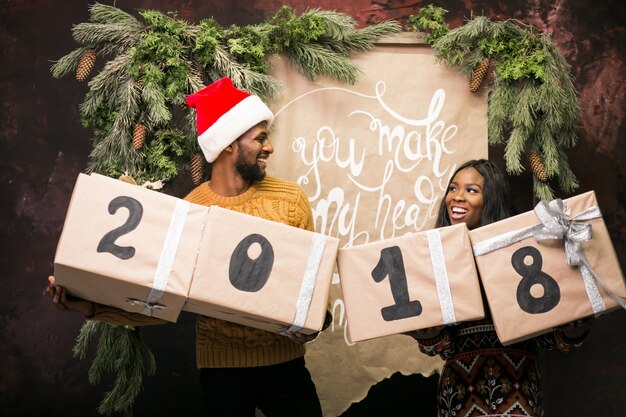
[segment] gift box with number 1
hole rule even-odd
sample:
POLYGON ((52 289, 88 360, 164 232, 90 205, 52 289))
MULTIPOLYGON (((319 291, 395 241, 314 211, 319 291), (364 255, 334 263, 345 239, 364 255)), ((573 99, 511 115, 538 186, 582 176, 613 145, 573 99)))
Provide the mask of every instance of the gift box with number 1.
POLYGON ((622 272, 605 224, 602 217, 593 191, 564 200, 543 201, 536 206, 534 210, 470 231, 470 236, 478 269, 484 288, 496 331, 501 342, 506 345, 545 333, 557 327, 588 316, 598 315, 625 304, 626 289, 622 272))
POLYGON ((350 338, 354 342, 436 326, 483 318, 484 313, 479 284, 466 225, 459 224, 351 247, 339 251, 338 261, 340 280, 347 315, 350 338))

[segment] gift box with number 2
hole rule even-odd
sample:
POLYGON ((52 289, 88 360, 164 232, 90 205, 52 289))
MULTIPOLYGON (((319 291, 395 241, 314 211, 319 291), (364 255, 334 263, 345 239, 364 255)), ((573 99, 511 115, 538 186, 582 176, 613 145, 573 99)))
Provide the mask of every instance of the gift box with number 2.
POLYGON ((602 218, 594 192, 592 191, 565 200, 543 201, 536 206, 534 210, 470 231, 470 235, 476 261, 498 337, 502 343, 506 345, 545 333, 557 327, 579 319, 609 311, 623 303, 626 292, 623 275, 606 226, 602 218))
POLYGON ((189 290, 202 233, 209 209, 162 193, 96 174, 80 174, 75 185, 54 260, 54 272, 57 284, 66 287, 69 293, 79 297, 132 312, 142 313, 173 322, 177 320, 189 290))

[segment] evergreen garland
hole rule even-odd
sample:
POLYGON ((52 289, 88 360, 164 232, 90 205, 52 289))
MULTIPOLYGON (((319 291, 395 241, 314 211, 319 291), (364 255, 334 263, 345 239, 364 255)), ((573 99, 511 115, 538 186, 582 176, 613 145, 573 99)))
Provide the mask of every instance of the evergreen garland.
MULTIPOLYGON (((189 169, 189 163, 199 151, 194 113, 184 105, 186 96, 225 76, 233 80, 234 85, 267 100, 278 96, 281 92, 280 82, 267 74, 269 64, 267 54, 285 53, 292 64, 311 80, 324 75, 352 85, 357 81, 360 69, 349 60, 349 54, 369 50, 380 37, 401 31, 401 26, 393 21, 387 21, 358 30, 354 19, 341 13, 314 9, 297 16, 291 7, 285 5, 272 17, 259 25, 222 27, 212 18, 202 19, 197 26, 178 19, 174 13, 164 14, 154 10, 141 10, 137 18, 115 7, 96 3, 89 7, 90 22, 74 25, 72 34, 78 48, 59 59, 50 69, 55 79, 75 72, 86 52, 108 60, 88 84, 89 89, 79 109, 83 126, 93 128, 94 136, 87 172, 94 172, 157 189, 178 175, 180 171, 189 169), (139 124, 145 126, 146 134, 137 150, 133 144, 133 129, 139 124)), ((112 390, 106 393, 97 410, 102 414, 126 410, 132 406, 141 388, 144 374, 151 375, 155 372, 155 361, 152 353, 142 340, 138 331, 130 326, 120 326, 88 320, 82 327, 74 347, 74 355, 84 360, 89 342, 94 337, 99 337, 97 352, 89 372, 89 382, 96 385, 105 371, 117 374, 112 390)), ((80 80, 88 76, 92 68, 93 62, 80 68, 80 80)))
MULTIPOLYGON (((439 7, 429 5, 408 18, 407 29, 428 32, 426 40, 434 49, 439 60, 447 65, 456 67, 469 77, 477 65, 486 58, 495 63, 494 80, 489 90, 488 107, 488 139, 490 145, 505 144, 504 157, 509 174, 520 175, 524 169, 522 155, 539 154, 547 178, 557 180, 561 190, 568 193, 578 188, 578 181, 569 166, 565 150, 574 146, 577 142, 576 127, 579 105, 568 64, 559 52, 550 37, 533 27, 513 20, 494 22, 485 17, 477 17, 454 29, 450 29, 443 19, 447 11, 439 7)), ((533 175, 533 192, 536 198, 552 200, 554 195, 549 183, 533 175)))
POLYGON ((82 123, 94 129, 93 145, 87 172, 95 172, 117 178, 124 174, 132 177, 140 184, 161 184, 171 180, 183 169, 188 169, 190 159, 198 150, 192 111, 185 106, 185 97, 219 78, 226 76, 233 80, 234 85, 268 100, 278 96, 281 91, 280 82, 267 74, 269 69, 268 54, 286 53, 294 67, 313 80, 324 75, 353 85, 359 77, 359 68, 348 59, 350 54, 371 49, 380 37, 400 31, 402 26, 392 21, 387 21, 362 29, 357 29, 354 19, 342 13, 314 9, 297 16, 293 8, 284 5, 273 17, 258 25, 221 27, 213 18, 203 19, 196 25, 177 19, 174 13, 165 14, 154 10, 140 10, 138 18, 112 6, 96 3, 89 7, 91 21, 74 26, 72 34, 79 47, 54 63, 50 71, 55 78, 74 73, 85 51, 94 51, 99 58, 110 58, 88 84, 89 89, 80 108, 82 123), (132 130, 138 122, 147 127, 145 145, 138 151, 132 145, 132 130))

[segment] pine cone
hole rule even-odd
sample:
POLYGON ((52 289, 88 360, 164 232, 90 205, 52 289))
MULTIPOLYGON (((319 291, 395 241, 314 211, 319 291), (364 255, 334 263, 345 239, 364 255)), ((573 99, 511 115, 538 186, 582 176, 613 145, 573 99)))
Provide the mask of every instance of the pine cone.
POLYGON ((204 157, 200 154, 196 154, 192 157, 190 166, 191 176, 192 180, 195 185, 198 185, 202 183, 204 176, 204 157))
POLYGON ((477 92, 482 84, 488 71, 490 64, 489 58, 485 58, 477 64, 474 68, 471 75, 469 84, 471 92, 477 92))
POLYGON ((142 148, 145 142, 145 138, 147 133, 147 128, 144 124, 138 123, 133 128, 132 140, 134 149, 138 151, 142 148))
POLYGON ((77 80, 82 82, 86 80, 93 68, 95 63, 96 58, 96 54, 94 50, 87 50, 82 54, 80 58, 77 66, 75 75, 77 80))
POLYGON ((137 185, 135 180, 130 176, 126 174, 122 174, 118 179, 119 180, 133 185, 137 185))
POLYGON ((528 156, 528 160, 533 174, 539 181, 543 182, 547 182, 549 178, 546 172, 541 156, 537 151, 534 150, 529 152, 528 156))

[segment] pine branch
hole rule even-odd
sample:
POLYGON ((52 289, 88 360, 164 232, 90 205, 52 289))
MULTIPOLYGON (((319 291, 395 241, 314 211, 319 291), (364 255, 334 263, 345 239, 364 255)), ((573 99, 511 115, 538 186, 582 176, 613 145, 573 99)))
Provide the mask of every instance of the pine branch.
POLYGON ((193 66, 186 79, 186 91, 190 94, 194 93, 198 91, 204 87, 203 78, 203 70, 193 66))
POLYGON ((340 12, 317 9, 312 9, 302 14, 301 18, 311 17, 312 16, 321 18, 326 26, 326 32, 324 36, 332 39, 343 40, 351 35, 355 31, 356 25, 356 21, 350 16, 340 12))
POLYGON ((360 29, 346 35, 343 39, 343 48, 345 48, 348 54, 360 52, 366 52, 374 47, 375 42, 388 35, 401 32, 403 27, 394 21, 383 21, 383 22, 360 29))
POLYGON ((519 126, 512 129, 510 137, 505 147, 504 158, 506 163, 507 171, 512 174, 517 175, 521 174, 524 169, 521 163, 521 156, 524 150, 526 141, 529 136, 529 132, 522 126, 519 126))
MULTIPOLYGON (((126 78, 126 69, 132 57, 132 51, 129 50, 119 54, 105 64, 104 68, 95 76, 90 80, 88 84, 90 91, 96 92, 101 91, 111 90, 111 85, 116 87, 122 78, 126 78)), ((118 88, 112 88, 116 90, 118 88)))
POLYGON ((116 353, 119 348, 118 343, 122 343, 122 340, 115 337, 114 333, 118 326, 106 323, 100 323, 98 327, 99 337, 96 354, 88 373, 88 377, 90 384, 95 385, 100 382, 104 374, 113 370, 114 368, 116 353))
POLYGON ((90 20, 95 23, 107 24, 107 23, 131 25, 138 23, 135 17, 125 12, 118 8, 112 6, 96 3, 89 6, 88 9, 90 13, 90 20))
POLYGON ((88 346, 90 341, 99 330, 99 325, 104 323, 91 320, 87 320, 81 327, 80 331, 73 348, 73 356, 81 359, 85 359, 87 352, 88 346))
POLYGON ((517 97, 517 93, 511 83, 496 76, 493 87, 489 95, 488 116, 488 140, 490 145, 500 144, 505 142, 505 132, 510 128, 510 119, 517 97))
POLYGON ((237 63, 222 47, 217 47, 215 51, 215 63, 210 74, 211 78, 215 80, 222 77, 227 77, 232 79, 234 85, 251 93, 256 94, 263 99, 268 100, 279 95, 281 91, 281 87, 277 80, 268 75, 252 71, 237 63))
POLYGON ((182 126, 182 130, 183 134, 186 139, 191 156, 199 151, 199 145, 197 139, 197 131, 196 118, 195 111, 188 111, 184 117, 184 121, 182 126))
POLYGON ((554 199, 554 193, 552 189, 549 184, 540 181, 533 177, 533 192, 534 196, 541 200, 545 200, 550 201, 554 199))
POLYGON ((141 40, 143 27, 136 20, 133 24, 121 23, 116 24, 108 23, 81 23, 75 26, 72 30, 73 38, 77 43, 89 45, 93 48, 98 50, 98 53, 102 55, 114 54, 118 54, 123 52, 129 48, 134 46, 141 40))
POLYGON ((544 121, 542 120, 536 126, 534 141, 538 144, 537 149, 541 154, 544 167, 549 178, 553 177, 559 174, 560 156, 557 144, 554 139, 552 132, 544 121))
POLYGON ((542 39, 544 48, 547 52, 546 69, 546 84, 550 85, 543 98, 544 101, 553 100, 551 108, 552 114, 558 114, 560 118, 557 123, 554 123, 553 129, 557 130, 565 127, 564 135, 557 135, 557 142, 563 147, 568 148, 576 145, 577 139, 574 129, 566 128, 576 125, 580 109, 577 93, 574 86, 570 68, 564 58, 559 52, 546 35, 542 39))
POLYGON ((576 177, 572 171, 569 165, 567 156, 563 150, 559 148, 559 174, 558 179, 560 188, 567 193, 575 192, 574 191, 579 188, 579 183, 576 177))
POLYGON ((116 104, 117 112, 110 129, 103 138, 95 141, 91 154, 90 171, 116 177, 126 171, 130 174, 135 173, 142 156, 134 150, 132 146, 131 129, 139 111, 138 101, 139 97, 134 81, 129 79, 124 81, 116 93, 116 104))
POLYGON ((309 44, 305 45, 297 45, 288 50, 289 58, 296 68, 311 80, 315 80, 320 76, 325 75, 349 84, 355 84, 360 73, 359 68, 348 60, 345 56, 334 53, 320 45, 314 44, 309 44))
POLYGON ((161 86, 153 82, 151 82, 144 85, 141 90, 141 98, 146 109, 147 115, 147 121, 150 126, 166 125, 171 119, 172 115, 166 103, 165 95, 161 86))
POLYGON ((449 12, 445 8, 432 5, 428 5, 425 7, 420 9, 416 15, 409 15, 407 21, 407 28, 413 31, 426 33, 426 40, 429 45, 433 45, 436 41, 450 31, 450 27, 445 21, 445 15, 449 12))
POLYGON ((74 72, 81 57, 87 50, 92 49, 88 46, 80 47, 75 50, 64 56, 54 63, 51 67, 51 72, 54 78, 60 78, 64 76, 74 72))
POLYGON ((133 404, 141 389, 144 375, 154 375, 156 368, 156 363, 153 354, 141 338, 139 331, 129 326, 114 325, 97 321, 87 321, 82 327, 73 349, 74 357, 85 358, 89 342, 95 335, 99 337, 96 355, 89 370, 88 376, 90 384, 95 385, 99 383, 105 373, 116 372, 116 377, 112 389, 105 394, 98 408, 100 414, 110 415, 112 413, 126 410, 133 404))
POLYGON ((479 39, 487 36, 491 28, 491 21, 484 17, 478 17, 469 21, 465 24, 449 31, 444 35, 437 39, 433 45, 436 51, 437 58, 449 66, 459 66, 461 71, 465 74, 469 74, 473 68, 467 62, 467 56, 476 48, 479 39))

